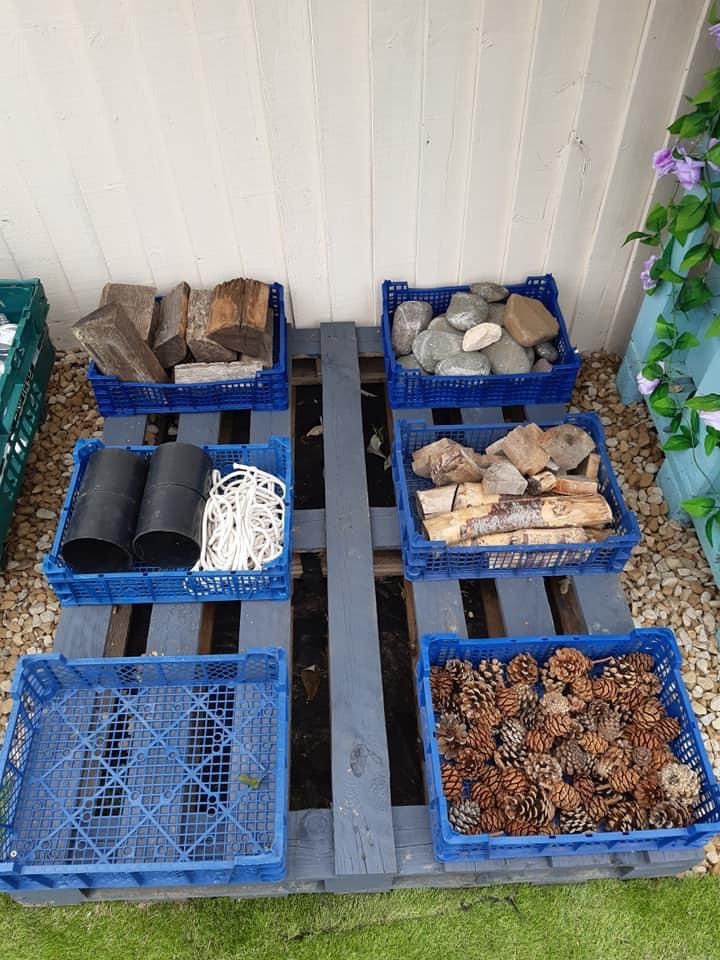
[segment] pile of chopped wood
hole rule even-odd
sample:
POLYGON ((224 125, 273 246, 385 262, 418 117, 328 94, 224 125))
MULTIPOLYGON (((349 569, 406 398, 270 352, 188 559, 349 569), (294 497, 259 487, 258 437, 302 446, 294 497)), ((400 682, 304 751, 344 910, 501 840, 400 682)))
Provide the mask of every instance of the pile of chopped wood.
POLYGON ((584 543, 603 540, 613 532, 608 527, 614 521, 611 507, 598 488, 600 461, 593 438, 581 428, 571 424, 563 424, 545 429, 531 423, 514 429, 480 453, 449 438, 442 438, 414 452, 412 466, 415 475, 432 480, 434 487, 416 493, 417 507, 427 539, 463 546, 491 546, 539 544, 584 543))
POLYGON ((193 290, 183 281, 158 302, 155 287, 131 284, 107 283, 103 290, 99 308, 79 321, 74 328, 74 333, 101 372, 129 382, 188 383, 244 379, 273 366, 273 312, 269 302, 271 290, 267 284, 250 279, 234 279, 217 285, 213 290, 193 290))

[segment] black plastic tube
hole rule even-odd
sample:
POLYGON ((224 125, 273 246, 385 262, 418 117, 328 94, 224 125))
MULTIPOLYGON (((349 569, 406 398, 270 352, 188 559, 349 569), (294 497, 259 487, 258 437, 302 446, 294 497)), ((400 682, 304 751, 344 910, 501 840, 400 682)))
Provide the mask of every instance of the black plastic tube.
POLYGON ((152 456, 147 479, 148 488, 170 484, 184 486, 199 493, 202 497, 207 497, 211 481, 212 461, 210 457, 201 447, 181 442, 168 442, 157 447, 152 456))
POLYGON ((197 491, 176 483, 153 485, 148 481, 138 517, 133 547, 137 559, 142 563, 163 568, 191 568, 199 559, 201 547, 202 521, 205 505, 205 497, 197 491))

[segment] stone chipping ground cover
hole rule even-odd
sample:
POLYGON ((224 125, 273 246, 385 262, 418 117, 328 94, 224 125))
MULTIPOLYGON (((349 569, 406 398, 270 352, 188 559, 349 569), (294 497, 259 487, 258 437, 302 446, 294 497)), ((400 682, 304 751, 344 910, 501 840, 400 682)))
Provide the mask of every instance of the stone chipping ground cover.
MULTIPOLYGON (((655 430, 642 403, 625 407, 618 398, 614 383, 618 362, 616 357, 595 354, 585 357, 574 398, 574 410, 594 411, 602 418, 608 446, 628 505, 638 516, 644 537, 623 576, 623 584, 637 626, 669 626, 674 630, 685 659, 683 673, 716 775, 720 776, 720 660, 716 635, 720 621, 720 592, 715 585, 694 531, 666 518, 667 507, 654 478, 663 459, 655 430)), ((41 560, 51 545, 72 467, 72 450, 76 439, 101 436, 102 423, 85 375, 86 360, 76 354, 63 354, 56 362, 47 397, 47 416, 34 442, 9 537, 7 569, 0 574, 0 735, 11 707, 9 693, 18 655, 50 651, 61 607, 41 574, 41 560)), ((694 869, 720 874, 720 842, 706 846, 706 860, 694 869)))

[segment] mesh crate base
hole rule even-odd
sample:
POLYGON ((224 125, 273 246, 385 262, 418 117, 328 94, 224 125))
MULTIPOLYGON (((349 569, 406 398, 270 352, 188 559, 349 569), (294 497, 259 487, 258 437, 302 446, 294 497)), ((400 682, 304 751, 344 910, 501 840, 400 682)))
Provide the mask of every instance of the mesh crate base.
POLYGON ((126 887, 162 884, 265 882, 281 880, 285 870, 288 740, 287 656, 281 649, 269 648, 230 657, 142 658, 67 661, 62 655, 21 659, 12 691, 15 702, 0 766, 0 826, 0 890, 16 890, 55 887, 126 887))
POLYGON ((610 636, 520 637, 497 640, 460 640, 454 635, 424 636, 421 640, 416 676, 434 852, 440 860, 454 862, 474 860, 512 859, 518 857, 550 857, 635 852, 685 850, 701 846, 711 837, 720 832, 720 794, 680 672, 682 659, 672 631, 659 629, 637 629, 628 634, 610 636), (691 827, 660 830, 636 830, 625 833, 600 831, 579 835, 510 836, 506 835, 463 835, 453 829, 448 818, 448 804, 442 789, 441 768, 447 761, 440 756, 435 735, 435 719, 429 682, 431 666, 443 665, 451 658, 469 660, 475 667, 481 659, 497 659, 504 664, 520 652, 530 653, 541 665, 560 646, 574 646, 593 660, 639 651, 651 654, 655 660, 654 672, 663 685, 659 698, 667 712, 680 722, 681 729, 671 746, 678 760, 691 766, 700 777, 701 793, 695 812, 698 822, 691 827))

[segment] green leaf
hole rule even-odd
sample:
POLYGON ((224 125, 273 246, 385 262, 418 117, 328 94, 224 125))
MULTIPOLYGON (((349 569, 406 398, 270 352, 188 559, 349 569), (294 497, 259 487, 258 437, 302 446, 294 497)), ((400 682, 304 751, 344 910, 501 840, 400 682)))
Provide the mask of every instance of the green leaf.
POLYGON ((645 241, 646 239, 650 237, 650 234, 642 231, 633 231, 629 233, 623 242, 623 246, 628 243, 637 239, 645 241))
POLYGON ((682 138, 692 138, 697 136, 708 128, 711 119, 705 111, 698 110, 693 113, 683 115, 678 118, 667 128, 669 132, 676 134, 682 138))
POLYGON ((698 339, 694 334, 686 331, 679 336, 675 344, 675 349, 680 350, 684 350, 699 346, 700 341, 698 339))
POLYGON ((713 2, 710 7, 708 14, 707 21, 710 26, 713 26, 719 22, 720 22, 720 18, 717 12, 717 3, 713 2))
POLYGON ((680 270, 688 270, 705 260, 709 255, 711 250, 711 246, 708 242, 703 242, 692 247, 685 255, 680 265, 680 270))
POLYGON ((251 776, 247 774, 240 774, 239 778, 239 782, 247 786, 252 789, 257 789, 261 783, 261 779, 256 778, 251 776))
POLYGON ((685 281, 686 277, 676 272, 669 268, 659 270, 658 274, 658 278, 675 284, 679 284, 685 281))
POLYGON ((656 320, 655 333, 658 338, 663 338, 674 339, 676 332, 676 325, 672 320, 668 321, 661 313, 656 320))
POLYGON ((693 445, 691 441, 686 436, 678 435, 674 435, 667 440, 663 446, 663 450, 668 451, 681 451, 691 449, 693 445))
POLYGON ((720 336, 720 314, 717 314, 712 320, 705 334, 705 338, 710 338, 720 336))
POLYGON ((715 506, 714 497, 704 496, 689 499, 682 502, 682 506, 691 516, 698 517, 706 516, 711 513, 715 506))
POLYGON ((646 363, 654 363, 664 359, 672 353, 672 345, 665 341, 661 341, 652 347, 648 353, 646 359, 646 363))
POLYGON ((650 211, 645 222, 645 228, 651 233, 657 233, 663 229, 666 225, 668 220, 668 210, 663 204, 656 204, 650 211))
POLYGON ((717 440, 708 429, 704 438, 704 451, 706 456, 710 457, 714 449, 717 444, 717 440))
POLYGON ((700 306, 712 299, 712 293, 707 286, 704 280, 700 277, 689 277, 681 289, 679 294, 677 303, 679 308, 684 311, 688 311, 700 306))
POLYGON ((681 230, 686 231, 691 230, 698 226, 704 219, 709 204, 706 197, 700 197, 693 195, 686 195, 676 207, 675 228, 681 230))
POLYGON ((700 420, 698 412, 692 409, 690 416, 690 427, 691 435, 695 438, 699 437, 700 427, 700 420))
POLYGON ((671 434, 677 432, 682 422, 682 413, 678 413, 672 417, 670 424, 669 431, 671 434))
POLYGON ((711 228, 716 231, 720 230, 720 215, 718 212, 717 207, 714 203, 709 206, 707 213, 707 219, 711 228))
POLYGON ((642 368, 642 374, 646 379, 651 380, 659 379, 663 376, 664 372, 663 368, 661 367, 659 363, 647 363, 642 368))
POLYGON ((710 517, 705 524, 705 534, 711 546, 713 546, 713 539, 714 527, 717 521, 716 521, 715 517, 710 517))
POLYGON ((716 165, 720 165, 720 144, 716 144, 707 151, 706 156, 706 161, 710 162, 716 165))
POLYGON ((652 409, 661 416, 667 417, 671 417, 676 413, 677 409, 675 401, 668 394, 667 384, 660 384, 650 396, 649 403, 652 409))
POLYGON ((686 406, 692 410, 705 411, 714 412, 720 410, 720 394, 711 393, 703 396, 696 396, 691 398, 686 401, 686 406))

